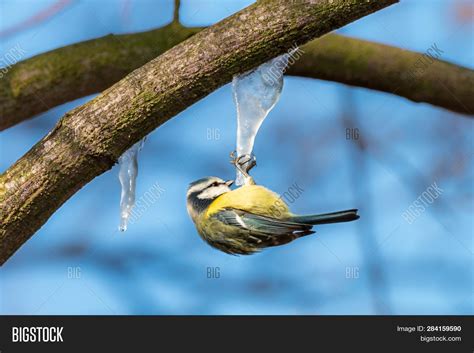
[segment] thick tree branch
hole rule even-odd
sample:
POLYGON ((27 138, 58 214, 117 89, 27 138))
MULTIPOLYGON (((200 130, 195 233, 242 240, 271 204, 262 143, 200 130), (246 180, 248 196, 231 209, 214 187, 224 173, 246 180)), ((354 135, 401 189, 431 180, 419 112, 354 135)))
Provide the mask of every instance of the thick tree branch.
MULTIPOLYGON (((470 69, 459 66, 419 53, 367 41, 354 39, 334 34, 330 34, 303 46, 305 53, 297 63, 289 68, 288 73, 294 75, 334 81, 391 93, 416 102, 424 102, 466 115, 474 116, 474 71, 470 69)), ((428 53, 432 56, 436 54, 431 49, 428 53)), ((441 57, 443 51, 438 47, 441 57)))
POLYGON ((110 35, 97 39, 87 41, 61 48, 39 55, 18 63, 11 67, 4 77, 0 78, 0 131, 66 102, 95 93, 100 92, 117 82, 135 69, 139 67, 198 32, 201 29, 185 28, 177 23, 172 23, 162 28, 141 33, 122 35, 110 35))
MULTIPOLYGON (((106 89, 132 71, 201 30, 200 28, 186 28, 177 23, 176 20, 168 26, 151 31, 126 35, 112 35, 76 44, 44 53, 14 65, 0 81, 0 131, 60 104, 106 89)), ((474 71, 439 60, 419 68, 422 54, 393 47, 331 34, 307 44, 302 48, 305 53, 289 70, 288 74, 340 82, 351 85, 369 88, 395 94, 417 102, 424 102, 460 113, 474 115, 474 100, 469 98, 474 96, 474 71)))
POLYGON ((320 36, 359 18, 392 4, 396 0, 340 0, 314 1, 263 0, 204 30, 138 69, 88 103, 69 112, 59 121, 55 128, 0 177, 0 203, 1 213, 0 236, 0 263, 4 263, 67 199, 92 179, 111 168, 122 153, 157 127, 178 113, 232 79, 233 75, 246 71, 286 51, 294 45, 300 45, 315 37, 320 36))

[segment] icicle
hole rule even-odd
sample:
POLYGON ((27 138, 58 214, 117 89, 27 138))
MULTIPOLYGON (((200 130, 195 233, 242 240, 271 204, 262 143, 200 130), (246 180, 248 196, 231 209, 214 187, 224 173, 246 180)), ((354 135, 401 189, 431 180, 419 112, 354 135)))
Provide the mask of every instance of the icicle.
MULTIPOLYGON (((232 83, 232 87, 234 100, 237 110, 237 144, 236 148, 237 156, 250 155, 252 152, 256 135, 264 119, 275 105, 279 99, 283 85, 283 74, 288 62, 289 58, 296 49, 292 51, 275 58, 261 65, 257 68, 243 74, 234 76, 232 83)), ((244 185, 244 179, 239 171, 237 171, 236 185, 244 185)))
POLYGON ((135 198, 136 180, 138 172, 138 165, 137 158, 138 152, 142 149, 145 139, 144 139, 135 144, 122 155, 119 159, 119 178, 121 185, 120 216, 120 221, 119 230, 123 232, 127 230, 127 223, 135 202, 135 198))

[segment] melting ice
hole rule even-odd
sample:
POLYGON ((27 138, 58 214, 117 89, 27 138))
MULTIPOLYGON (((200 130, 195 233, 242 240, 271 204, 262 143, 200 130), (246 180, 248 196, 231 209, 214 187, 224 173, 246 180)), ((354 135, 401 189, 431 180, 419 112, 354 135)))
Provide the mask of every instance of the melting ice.
MULTIPOLYGON (((234 76, 232 83, 233 98, 237 109, 237 142, 236 151, 238 156, 252 153, 255 137, 263 121, 270 111, 275 105, 279 99, 283 85, 283 74, 288 62, 289 57, 292 55, 293 51, 275 58, 263 64, 251 71, 238 75, 234 76)), ((236 184, 241 186, 244 182, 244 178, 238 170, 237 172, 236 184)))
POLYGON ((136 179, 138 172, 138 164, 137 160, 138 152, 142 149, 145 139, 144 139, 135 144, 122 155, 119 159, 119 178, 121 185, 120 215, 120 220, 119 231, 126 231, 128 220, 135 202, 136 179))

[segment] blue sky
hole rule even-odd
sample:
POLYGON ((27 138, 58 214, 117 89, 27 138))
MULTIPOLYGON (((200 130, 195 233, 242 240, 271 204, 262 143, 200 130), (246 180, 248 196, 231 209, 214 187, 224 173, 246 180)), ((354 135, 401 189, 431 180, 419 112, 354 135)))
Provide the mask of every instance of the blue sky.
MULTIPOLYGON (((362 218, 357 222, 319 227, 316 235, 249 257, 233 257, 216 251, 201 241, 185 211, 185 194, 188 183, 208 174, 230 179, 234 173, 228 161, 228 153, 235 148, 236 120, 230 85, 223 86, 150 134, 139 158, 138 199, 158 183, 165 191, 125 233, 118 233, 120 187, 117 167, 98 177, 77 193, 0 269, 0 312, 6 314, 366 314, 385 313, 408 314, 472 314, 472 219, 473 204, 472 121, 460 115, 384 93, 317 80, 287 77, 279 103, 263 123, 254 147, 259 163, 254 172, 257 181, 282 194, 296 181, 305 191, 290 207, 297 213, 315 213, 358 207, 362 218), (401 216, 430 184, 437 183, 444 192, 411 225, 401 216), (349 111, 353 126, 370 142, 368 151, 361 153, 354 142, 346 139, 341 114, 349 111), (220 278, 207 278, 208 268, 219 268, 220 278), (70 277, 71 268, 81 275, 70 277), (372 277, 374 269, 381 275, 372 277)), ((152 29, 168 23, 173 15, 173 1, 73 1, 46 21, 1 40, 0 58, 17 44, 26 50, 25 58, 69 44, 113 33, 126 33, 152 29)), ((472 22, 458 22, 456 12, 459 1, 405 1, 342 28, 339 33, 423 52, 435 42, 444 52, 442 59, 473 68, 472 22)), ((0 134, 0 169, 5 170, 53 127, 62 114, 92 98, 86 97, 58 107, 0 134)), ((180 17, 185 26, 210 25, 248 5, 252 1, 183 1, 180 17)), ((56 1, 0 1, 0 32, 24 21, 56 1)))

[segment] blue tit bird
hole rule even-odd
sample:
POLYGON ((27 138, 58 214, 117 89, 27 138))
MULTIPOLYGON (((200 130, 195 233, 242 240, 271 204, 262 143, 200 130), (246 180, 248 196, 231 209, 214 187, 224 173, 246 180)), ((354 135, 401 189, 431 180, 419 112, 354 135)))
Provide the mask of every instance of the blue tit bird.
POLYGON ((257 185, 248 173, 251 168, 256 165, 255 159, 247 155, 231 160, 244 176, 245 181, 244 185, 234 190, 230 188, 234 180, 225 181, 217 177, 206 177, 191 183, 187 191, 187 210, 201 238, 213 247, 229 254, 238 255, 246 255, 255 253, 267 247, 283 245, 301 237, 315 233, 312 229, 314 225, 352 221, 358 219, 357 209, 314 215, 296 215, 291 212, 286 204, 279 195, 261 185, 257 185))

